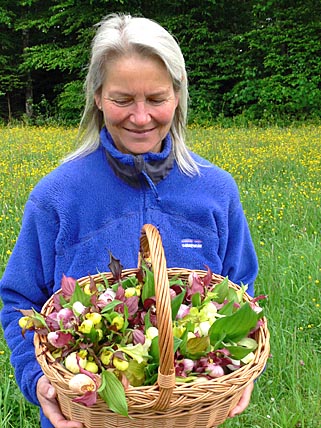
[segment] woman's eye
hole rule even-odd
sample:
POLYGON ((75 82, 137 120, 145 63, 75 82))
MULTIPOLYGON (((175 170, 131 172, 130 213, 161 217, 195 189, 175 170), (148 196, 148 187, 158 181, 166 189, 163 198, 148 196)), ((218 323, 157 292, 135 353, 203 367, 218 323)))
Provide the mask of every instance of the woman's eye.
POLYGON ((131 104, 132 102, 132 100, 130 99, 116 99, 112 101, 114 102, 114 103, 119 106, 127 106, 131 104))
POLYGON ((148 102, 153 105, 162 105, 160 104, 164 103, 165 100, 163 99, 149 99, 148 102))

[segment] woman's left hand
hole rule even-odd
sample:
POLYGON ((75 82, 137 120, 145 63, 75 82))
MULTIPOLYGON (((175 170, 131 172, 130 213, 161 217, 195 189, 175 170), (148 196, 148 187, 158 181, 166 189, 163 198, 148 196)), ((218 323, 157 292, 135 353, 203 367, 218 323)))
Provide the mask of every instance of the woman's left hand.
POLYGON ((254 382, 251 382, 244 390, 244 391, 238 403, 235 408, 231 410, 228 416, 229 417, 231 418, 241 413, 246 409, 249 404, 252 392, 254 388, 254 382))

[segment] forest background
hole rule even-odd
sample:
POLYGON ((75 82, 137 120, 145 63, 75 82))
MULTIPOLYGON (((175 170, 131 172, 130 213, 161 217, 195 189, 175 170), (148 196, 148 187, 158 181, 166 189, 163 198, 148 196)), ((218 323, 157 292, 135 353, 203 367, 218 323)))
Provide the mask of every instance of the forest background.
POLYGON ((188 70, 191 100, 189 122, 205 123, 222 122, 237 124, 286 125, 296 121, 319 120, 321 108, 321 45, 320 41, 321 19, 321 0, 165 0, 159 1, 147 0, 0 0, 0 122, 6 123, 18 120, 41 125, 55 121, 62 124, 75 124, 79 122, 83 101, 82 87, 88 61, 90 43, 95 30, 94 25, 111 12, 121 12, 144 16, 156 20, 175 35, 184 53, 188 70))

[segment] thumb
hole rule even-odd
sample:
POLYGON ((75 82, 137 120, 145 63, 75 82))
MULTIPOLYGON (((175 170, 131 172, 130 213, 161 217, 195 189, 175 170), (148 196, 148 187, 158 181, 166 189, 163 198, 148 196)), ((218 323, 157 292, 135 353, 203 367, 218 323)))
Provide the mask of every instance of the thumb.
POLYGON ((55 388, 51 385, 49 385, 47 390, 46 395, 48 399, 52 399, 56 397, 56 392, 55 388))

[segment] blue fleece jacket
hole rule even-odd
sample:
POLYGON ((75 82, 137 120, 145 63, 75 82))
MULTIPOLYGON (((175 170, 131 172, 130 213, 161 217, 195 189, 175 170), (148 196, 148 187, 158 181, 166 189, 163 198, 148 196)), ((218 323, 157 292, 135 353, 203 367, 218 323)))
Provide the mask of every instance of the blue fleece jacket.
MULTIPOLYGON (((7 342, 11 350, 11 360, 19 387, 30 402, 39 405, 36 395, 36 384, 42 372, 35 358, 31 333, 23 340, 18 322, 21 314, 13 308, 28 309, 32 307, 39 311, 45 302, 60 286, 62 275, 77 277, 108 270, 109 250, 120 260, 125 269, 137 266, 140 232, 143 224, 150 223, 156 225, 161 235, 168 267, 204 269, 207 264, 213 272, 229 277, 233 282, 249 284, 249 293, 253 295, 253 285, 257 272, 257 260, 235 182, 229 174, 192 153, 195 160, 201 165, 201 175, 190 177, 180 171, 175 160, 171 160, 172 148, 170 136, 165 137, 162 153, 147 153, 137 157, 119 152, 115 147, 107 130, 103 129, 101 133, 101 144, 96 151, 85 157, 62 164, 39 182, 32 192, 26 204, 20 234, 0 283, 0 295, 3 301, 1 320, 7 342), (132 175, 132 185, 128 182, 132 175)), ((42 427, 47 428, 51 426, 48 420, 42 415, 42 427)))

